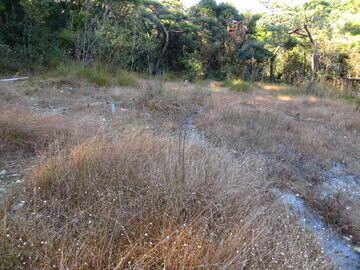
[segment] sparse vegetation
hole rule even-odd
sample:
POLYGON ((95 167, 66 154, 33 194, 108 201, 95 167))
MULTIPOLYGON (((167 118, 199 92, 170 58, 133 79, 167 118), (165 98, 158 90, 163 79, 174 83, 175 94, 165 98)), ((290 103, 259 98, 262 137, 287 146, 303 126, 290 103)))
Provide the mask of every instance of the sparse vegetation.
POLYGON ((187 91, 181 90, 179 91, 166 89, 164 88, 169 86, 166 84, 159 84, 155 82, 155 85, 151 84, 147 85, 145 90, 143 90, 141 95, 139 98, 138 104, 141 108, 145 108, 150 110, 155 113, 159 111, 161 115, 164 114, 168 117, 172 117, 174 122, 175 118, 178 123, 185 120, 184 118, 200 106, 202 106, 207 98, 211 93, 207 90, 196 88, 191 91, 187 91))
POLYGON ((293 1, 260 1, 264 8, 258 15, 253 11, 240 12, 236 7, 245 8, 247 2, 220 3, 214 0, 193 1, 192 7, 185 7, 183 0, 46 0, 0 0, 0 269, 118 270, 123 269, 145 270, 210 269, 256 270, 360 268, 360 152, 359 33, 357 29, 360 7, 356 0, 319 0, 293 1))
MULTIPOLYGON (((314 86, 313 91, 311 94, 311 96, 322 98, 328 98, 339 99, 347 101, 356 104, 357 100, 359 99, 356 95, 356 93, 347 93, 338 89, 338 88, 331 87, 325 84, 321 84, 319 83, 314 86)), ((310 95, 306 92, 306 85, 292 86, 286 85, 282 85, 284 86, 279 88, 281 89, 276 90, 277 95, 280 96, 289 96, 293 97, 300 96, 306 96, 310 95)), ((276 88, 275 84, 273 88, 276 88)))
POLYGON ((3 103, 2 104, 0 119, 0 137, 1 141, 0 146, 0 152, 2 157, 9 154, 14 154, 18 152, 23 152, 21 153, 34 155, 36 150, 44 150, 50 144, 70 131, 61 126, 61 120, 57 117, 42 117, 34 120, 33 117, 20 109, 15 109, 3 103))
POLYGON ((348 169, 359 176, 360 164, 356 153, 360 151, 358 147, 360 143, 358 134, 360 127, 359 114, 353 106, 338 100, 315 98, 304 94, 300 96, 290 95, 298 90, 296 89, 288 90, 287 86, 263 85, 268 90, 261 94, 257 92, 244 94, 239 98, 237 93, 217 93, 207 106, 209 109, 200 116, 198 122, 199 127, 210 136, 214 136, 217 142, 230 148, 239 153, 256 150, 269 157, 269 162, 272 163, 273 172, 286 187, 303 195, 306 199, 334 221, 334 213, 341 213, 338 209, 339 205, 350 208, 352 218, 346 219, 336 214, 336 223, 346 231, 350 231, 355 239, 360 239, 358 232, 359 221, 359 212, 352 202, 343 199, 338 202, 332 199, 323 204, 320 202, 321 182, 326 181, 323 174, 332 163, 344 160, 348 169))
POLYGON ((248 84, 239 80, 229 80, 222 83, 207 81, 192 84, 187 82, 161 81, 136 78, 137 86, 115 83, 117 74, 127 81, 127 73, 99 65, 86 68, 77 65, 58 68, 58 77, 51 71, 30 81, 4 83, 0 89, 0 157, 1 171, 17 168, 16 182, 9 172, 0 177, 0 189, 3 185, 8 193, 0 193, 0 268, 9 269, 35 268, 40 269, 155 269, 159 268, 176 269, 273 269, 291 267, 297 269, 335 269, 334 262, 324 254, 317 237, 299 224, 297 215, 278 198, 273 188, 290 190, 302 198, 355 243, 360 241, 358 200, 340 190, 327 197, 323 195, 323 188, 331 162, 342 162, 348 174, 359 175, 359 113, 353 104, 336 97, 342 95, 331 90, 331 94, 308 95, 304 89, 277 84, 248 84), (183 125, 189 116, 200 107, 203 111, 185 132, 183 125), (196 126, 204 132, 205 142, 200 142, 188 134, 196 126), (107 103, 110 98, 115 101, 115 114, 111 113, 107 103), (110 82, 110 86, 94 87, 98 81, 110 82))

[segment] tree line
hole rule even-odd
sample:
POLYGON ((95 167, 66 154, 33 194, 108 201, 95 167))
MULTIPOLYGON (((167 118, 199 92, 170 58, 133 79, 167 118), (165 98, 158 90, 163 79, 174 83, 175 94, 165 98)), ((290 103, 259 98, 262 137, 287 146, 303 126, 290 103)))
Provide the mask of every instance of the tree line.
POLYGON ((182 74, 191 80, 211 78, 220 80, 232 76, 251 81, 263 80, 296 83, 306 80, 314 81, 318 78, 357 76, 359 71, 360 55, 360 2, 356 0, 311 0, 300 6, 283 2, 264 1, 268 11, 262 14, 240 13, 232 4, 222 3, 218 4, 213 0, 201 0, 198 4, 186 9, 179 0, 50 0, 0 0, 0 67, 1 73, 55 66, 64 61, 71 60, 87 65, 97 62, 132 71, 154 74, 169 72, 182 74))

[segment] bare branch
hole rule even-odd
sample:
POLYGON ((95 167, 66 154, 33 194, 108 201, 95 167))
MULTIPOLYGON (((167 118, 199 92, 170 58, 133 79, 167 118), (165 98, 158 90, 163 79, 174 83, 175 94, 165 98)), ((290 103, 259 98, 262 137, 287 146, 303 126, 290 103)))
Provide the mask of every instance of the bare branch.
POLYGON ((312 44, 314 44, 315 43, 310 32, 308 28, 309 24, 305 23, 304 26, 305 29, 307 33, 307 35, 309 38, 312 44))
POLYGON ((300 34, 300 30, 297 28, 289 32, 289 34, 293 34, 293 33, 301 36, 302 37, 308 37, 308 35, 301 33, 300 34))

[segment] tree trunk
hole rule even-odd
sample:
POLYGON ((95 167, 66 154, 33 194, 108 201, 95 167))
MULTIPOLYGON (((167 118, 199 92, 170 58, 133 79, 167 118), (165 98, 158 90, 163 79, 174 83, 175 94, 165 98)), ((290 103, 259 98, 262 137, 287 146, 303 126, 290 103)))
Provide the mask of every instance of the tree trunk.
POLYGON ((161 52, 156 64, 155 69, 156 74, 157 76, 159 72, 159 68, 161 60, 165 53, 169 43, 169 32, 161 21, 159 19, 161 26, 162 26, 166 36, 166 39, 165 44, 161 52))
POLYGON ((274 71, 275 71, 274 66, 275 60, 278 52, 282 46, 283 45, 281 45, 277 46, 277 47, 273 53, 273 55, 270 59, 270 82, 273 83, 275 82, 275 80, 274 71))
POLYGON ((273 83, 274 83, 275 80, 274 75, 274 64, 276 56, 272 56, 270 59, 270 82, 273 83))
POLYGON ((109 11, 109 4, 105 1, 103 4, 103 8, 104 12, 103 10, 103 15, 102 16, 104 20, 107 16, 109 11))
POLYGON ((307 86, 307 92, 309 93, 311 92, 314 85, 315 85, 316 69, 316 59, 318 47, 317 44, 312 37, 312 36, 308 28, 308 24, 304 24, 304 27, 312 44, 314 49, 312 54, 311 61, 311 78, 307 86))
POLYGON ((134 35, 133 40, 131 52, 131 66, 130 70, 133 71, 134 71, 135 61, 135 55, 134 55, 136 43, 137 40, 136 35, 136 31, 134 31, 134 35))

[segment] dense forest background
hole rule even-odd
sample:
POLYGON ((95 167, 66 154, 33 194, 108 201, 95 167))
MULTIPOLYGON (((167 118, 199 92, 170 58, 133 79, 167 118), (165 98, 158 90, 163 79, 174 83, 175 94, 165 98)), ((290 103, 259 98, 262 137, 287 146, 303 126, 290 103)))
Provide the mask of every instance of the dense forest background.
POLYGON ((301 6, 269 1, 265 3, 269 12, 261 14, 240 13, 232 4, 222 3, 218 4, 213 0, 202 0, 197 4, 187 9, 177 0, 152 1, 147 0, 0 0, 0 73, 35 70, 53 67, 68 61, 76 61, 86 65, 101 63, 128 71, 145 72, 151 74, 176 73, 189 80, 208 79, 222 80, 230 76, 252 81, 263 80, 296 83, 309 79, 312 75, 312 64, 317 78, 352 77, 359 75, 360 52, 360 0, 311 0, 301 6))

